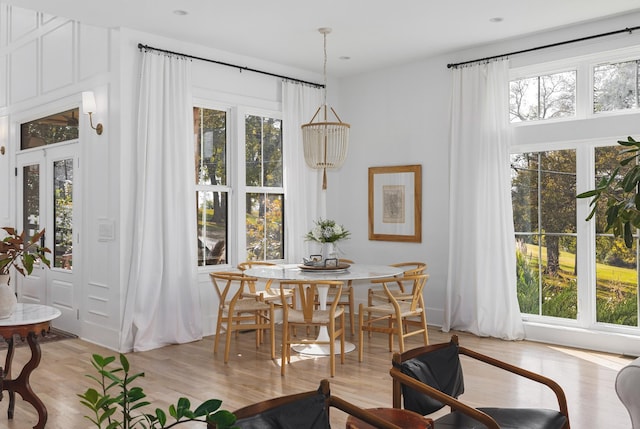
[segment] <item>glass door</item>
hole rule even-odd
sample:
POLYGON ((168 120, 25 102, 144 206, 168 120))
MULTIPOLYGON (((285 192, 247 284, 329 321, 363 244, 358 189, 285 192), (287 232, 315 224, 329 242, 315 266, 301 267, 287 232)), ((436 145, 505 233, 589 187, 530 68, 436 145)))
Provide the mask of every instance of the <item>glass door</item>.
POLYGON ((77 265, 79 248, 78 233, 78 218, 76 214, 78 205, 78 158, 76 154, 77 143, 54 146, 19 154, 17 158, 18 188, 18 228, 26 230, 29 237, 44 228, 45 232, 43 244, 51 250, 50 259, 52 267, 48 268, 43 264, 35 265, 32 275, 16 280, 19 302, 37 303, 54 306, 62 312, 62 316, 52 323, 55 327, 75 334, 79 334, 79 298, 78 287, 80 278, 77 265))

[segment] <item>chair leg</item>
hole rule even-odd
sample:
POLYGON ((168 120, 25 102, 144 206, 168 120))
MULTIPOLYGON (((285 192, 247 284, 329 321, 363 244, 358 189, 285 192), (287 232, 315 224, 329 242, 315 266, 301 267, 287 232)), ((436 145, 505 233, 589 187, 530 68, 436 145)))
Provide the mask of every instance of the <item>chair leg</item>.
POLYGON ((359 331, 358 346, 358 354, 359 362, 363 362, 363 351, 364 343, 363 345, 364 335, 363 336, 364 328, 364 315, 363 306, 361 303, 359 306, 358 320, 359 322, 359 326, 358 333, 359 331))
POLYGON ((335 377, 335 342, 336 338, 335 325, 335 319, 330 321, 328 329, 329 329, 329 339, 330 361, 330 373, 331 377, 335 377))
POLYGON ((423 310, 421 316, 421 322, 423 330, 423 334, 424 346, 429 345, 428 330, 427 331, 426 315, 423 307, 423 310))
POLYGON ((396 320, 396 326, 399 344, 399 352, 402 353, 404 352, 404 342, 405 332, 406 334, 404 319, 400 320, 396 320))
POLYGON ((273 306, 272 306, 270 310, 270 339, 271 345, 270 343, 271 351, 271 358, 275 360, 275 310, 273 306))
POLYGON ((222 315, 223 310, 219 308, 219 314, 217 322, 215 338, 214 339, 214 354, 217 353, 219 338, 220 338, 223 314, 222 315))
POLYGON ((351 336, 355 336, 355 323, 354 318, 355 320, 354 312, 355 308, 354 299, 354 293, 353 288, 352 286, 349 290, 349 296, 348 294, 349 304, 349 318, 350 324, 351 336))
MULTIPOLYGON (((342 313, 341 317, 340 315, 341 321, 340 339, 340 343, 341 351, 340 349, 341 364, 344 364, 345 356, 345 331, 346 333, 345 324, 345 320, 344 313, 342 313)), ((351 312, 350 314, 352 319, 353 317, 353 313, 351 312)), ((353 321, 351 324, 352 330, 353 328, 353 321)), ((352 334, 353 336, 353 331, 352 334)))
POLYGON ((281 376, 285 376, 285 367, 289 361, 288 351, 289 345, 289 329, 287 320, 286 319, 283 321, 282 336, 282 341, 281 364, 281 376))
POLYGON ((235 330, 236 334, 239 331, 232 329, 234 328, 230 328, 228 321, 227 324, 227 328, 225 345, 224 360, 224 364, 228 363, 229 356, 230 352, 231 338, 232 334, 235 330))
MULTIPOLYGON (((371 307, 373 302, 373 292, 370 288, 368 291, 368 307, 371 307)), ((372 336, 372 332, 370 331, 368 331, 368 338, 371 338, 372 336)), ((372 313, 368 312, 368 319, 371 319, 371 314, 372 313)))

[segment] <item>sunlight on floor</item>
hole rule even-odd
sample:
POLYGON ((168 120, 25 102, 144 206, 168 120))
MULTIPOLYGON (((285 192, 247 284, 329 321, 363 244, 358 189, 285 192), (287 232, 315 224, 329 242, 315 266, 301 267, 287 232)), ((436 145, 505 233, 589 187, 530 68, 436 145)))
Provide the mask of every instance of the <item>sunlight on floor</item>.
POLYGON ((619 355, 609 354, 576 349, 553 346, 549 346, 549 348, 557 351, 598 365, 616 371, 618 371, 631 362, 635 358, 619 355))

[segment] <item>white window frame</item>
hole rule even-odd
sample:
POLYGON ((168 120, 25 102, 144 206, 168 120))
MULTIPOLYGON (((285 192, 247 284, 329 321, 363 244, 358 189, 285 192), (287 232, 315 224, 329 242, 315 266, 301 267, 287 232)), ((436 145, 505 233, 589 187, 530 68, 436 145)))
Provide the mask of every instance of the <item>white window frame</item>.
MULTIPOLYGON (((578 314, 576 320, 553 318, 547 316, 523 315, 527 338, 542 341, 558 341, 576 346, 605 350, 619 350, 631 354, 637 354, 640 349, 640 327, 631 327, 597 322, 595 303, 595 223, 584 221, 590 212, 589 199, 581 199, 577 201, 576 214, 577 249, 578 267, 578 314)), ((512 128, 546 126, 551 123, 591 120, 597 118, 630 115, 637 115, 640 120, 640 109, 633 109, 593 113, 593 66, 609 62, 615 63, 640 59, 640 45, 604 52, 511 69, 509 79, 512 80, 555 73, 573 68, 577 70, 576 83, 576 117, 511 123, 512 128)), ((543 131, 542 135, 551 140, 522 144, 513 143, 510 153, 537 152, 570 149, 576 149, 576 188, 578 193, 595 188, 595 147, 615 146, 617 140, 625 140, 628 135, 616 135, 591 139, 573 140, 552 140, 553 136, 543 131)))
MULTIPOLYGON (((225 111, 227 115, 227 144, 226 151, 227 185, 199 185, 194 183, 193 192, 222 190, 228 192, 227 209, 227 261, 222 265, 199 266, 198 271, 203 273, 215 271, 225 267, 234 267, 240 262, 246 260, 246 222, 245 213, 246 205, 245 196, 247 192, 252 192, 256 187, 246 187, 245 130, 245 115, 252 115, 275 118, 282 120, 282 113, 278 106, 262 107, 255 107, 260 102, 239 96, 237 104, 232 101, 220 102, 212 101, 217 98, 226 99, 223 95, 207 94, 206 98, 200 97, 194 97, 192 106, 207 109, 225 111)), ((283 188, 260 188, 264 191, 268 189, 283 194, 286 201, 286 196, 283 184, 283 188)), ((283 258, 273 262, 284 262, 283 258)))

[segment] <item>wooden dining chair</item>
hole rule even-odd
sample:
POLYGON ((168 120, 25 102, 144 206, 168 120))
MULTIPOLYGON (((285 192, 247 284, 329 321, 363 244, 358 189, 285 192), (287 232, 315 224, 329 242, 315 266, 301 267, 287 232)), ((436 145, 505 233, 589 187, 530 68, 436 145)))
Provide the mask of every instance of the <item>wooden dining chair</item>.
MULTIPOLYGON (((342 305, 346 309, 348 309, 349 315, 349 320, 351 335, 355 335, 355 309, 354 288, 353 290, 352 280, 348 280, 348 281, 341 293, 338 305, 342 305)), ((335 299, 335 288, 330 287, 327 296, 327 302, 333 302, 335 299)), ((354 264, 354 261, 347 259, 339 259, 339 264, 354 264)), ((315 305, 318 307, 319 303, 317 296, 316 297, 315 305)))
POLYGON ((363 362, 364 338, 363 332, 373 332, 386 333, 389 338, 389 351, 393 351, 393 338, 395 334, 398 338, 398 344, 400 352, 404 352, 404 339, 410 336, 423 335, 424 346, 429 344, 425 310, 422 295, 423 289, 430 275, 424 274, 403 276, 403 282, 411 288, 411 299, 399 299, 390 291, 390 285, 396 284, 396 278, 374 279, 372 283, 381 285, 387 294, 387 302, 380 304, 366 307, 361 303, 359 307, 359 361, 363 362))
POLYGON ((219 341, 223 331, 225 332, 225 342, 224 363, 228 363, 232 333, 241 331, 256 330, 256 349, 262 343, 264 332, 269 330, 270 336, 271 358, 275 360, 275 316, 274 303, 260 300, 255 297, 246 297, 244 294, 248 284, 256 282, 257 278, 249 277, 237 272, 212 272, 210 276, 219 299, 218 314, 214 344, 214 353, 217 353, 219 341))
MULTIPOLYGON (((344 363, 344 351, 345 347, 344 340, 344 308, 338 305, 343 285, 342 281, 322 280, 282 280, 280 284, 283 313, 281 375, 285 376, 285 366, 291 362, 291 348, 295 345, 310 345, 315 344, 329 346, 330 372, 332 378, 335 374, 335 342, 340 339, 340 352, 341 364, 344 363), (315 302, 316 290, 322 287, 326 288, 335 287, 335 299, 327 305, 327 309, 315 309, 315 302), (315 338, 309 338, 309 334, 304 338, 296 338, 292 335, 297 327, 320 327, 320 334, 315 338), (297 288, 296 293, 301 305, 300 309, 293 309, 286 305, 285 288, 297 288), (327 332, 327 338, 323 338, 323 327, 327 332)), ((310 331, 315 333, 315 328, 310 331)), ((302 332, 308 331, 304 328, 302 332)))

